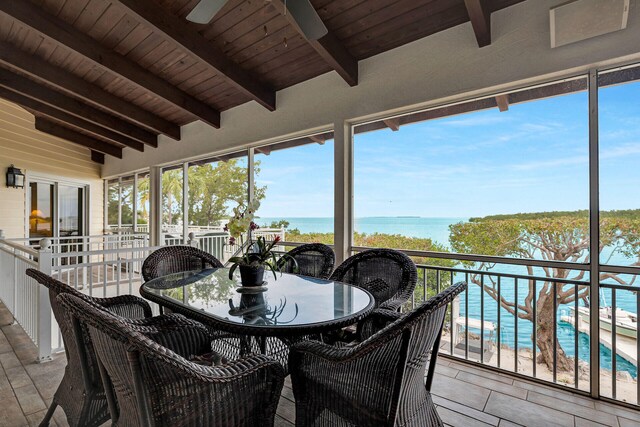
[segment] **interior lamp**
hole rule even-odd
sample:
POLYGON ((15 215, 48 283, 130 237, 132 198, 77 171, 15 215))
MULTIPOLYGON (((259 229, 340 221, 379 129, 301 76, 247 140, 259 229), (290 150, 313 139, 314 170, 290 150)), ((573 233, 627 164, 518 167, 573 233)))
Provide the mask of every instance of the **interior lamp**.
POLYGON ((13 164, 8 168, 6 175, 6 186, 16 188, 24 188, 25 177, 21 170, 17 168, 16 169, 13 164))

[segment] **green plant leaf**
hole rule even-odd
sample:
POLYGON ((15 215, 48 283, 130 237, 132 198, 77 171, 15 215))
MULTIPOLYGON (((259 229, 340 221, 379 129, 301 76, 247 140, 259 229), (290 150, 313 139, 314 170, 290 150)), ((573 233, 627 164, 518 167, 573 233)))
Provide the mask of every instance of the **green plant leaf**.
POLYGON ((229 279, 233 280, 233 275, 235 271, 238 266, 238 264, 236 263, 232 265, 229 271, 229 279))

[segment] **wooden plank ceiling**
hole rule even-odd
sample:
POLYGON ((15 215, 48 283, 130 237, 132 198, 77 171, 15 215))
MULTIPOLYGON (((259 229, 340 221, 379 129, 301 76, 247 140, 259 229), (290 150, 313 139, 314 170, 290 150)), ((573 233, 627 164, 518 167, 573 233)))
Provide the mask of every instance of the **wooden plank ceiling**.
POLYGON ((220 112, 247 102, 256 102, 270 110, 277 109, 275 92, 328 72, 336 71, 345 80, 345 89, 357 84, 357 61, 361 60, 471 20, 479 47, 491 44, 490 13, 524 0, 310 0, 330 32, 319 40, 306 40, 290 14, 284 14, 284 0, 230 0, 208 25, 196 25, 184 19, 199 0, 0 0, 0 97, 21 105, 36 116, 39 129, 85 146, 92 150, 94 161, 104 161, 104 154, 121 157, 124 146, 139 150, 156 147, 159 133, 180 140, 180 126, 198 119, 219 128, 220 112))

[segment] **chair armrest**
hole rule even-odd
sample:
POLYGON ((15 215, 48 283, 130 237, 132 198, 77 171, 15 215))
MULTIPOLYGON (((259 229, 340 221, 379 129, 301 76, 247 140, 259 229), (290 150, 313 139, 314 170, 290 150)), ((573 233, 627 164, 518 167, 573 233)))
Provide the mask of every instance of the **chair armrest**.
POLYGON ((145 300, 134 295, 123 295, 107 298, 93 298, 94 302, 106 309, 122 317, 133 319, 137 319, 151 317, 152 313, 149 303, 145 300))
POLYGON ((316 408, 325 408, 332 414, 349 413, 348 417, 354 425, 386 425, 401 355, 402 335, 399 331, 385 336, 379 335, 352 347, 334 347, 318 342, 305 342, 294 345, 290 351, 288 367, 291 374, 292 385, 296 399, 296 411, 300 410, 302 414, 313 413, 316 408))
POLYGON ((339 363, 347 361, 353 356, 354 350, 357 346, 337 345, 332 345, 320 341, 310 340, 308 341, 304 341, 294 344, 290 349, 289 357, 291 358, 294 353, 304 353, 316 357, 321 358, 333 363, 339 363))
POLYGON ((382 309, 386 310, 397 311, 407 302, 407 298, 394 298, 381 303, 378 309, 382 309))
POLYGON ((211 335, 205 326, 197 322, 191 320, 179 314, 172 314, 160 316, 152 318, 128 322, 133 329, 158 344, 185 358, 195 355, 211 352, 212 342, 215 338, 211 335))
POLYGON ((170 313, 157 316, 139 319, 124 319, 128 324, 137 329, 137 327, 152 327, 156 328, 165 327, 170 327, 175 325, 180 326, 185 324, 184 319, 189 320, 184 316, 177 313, 170 313))
POLYGON ((364 341, 391 323, 402 317, 402 313, 394 310, 390 310, 378 307, 370 315, 358 323, 358 328, 357 335, 359 341, 364 341))
POLYGON ((153 370, 154 377, 144 377, 145 387, 150 398, 154 401, 163 403, 158 407, 167 407, 168 402, 171 413, 183 411, 193 420, 210 420, 214 417, 224 417, 215 424, 220 424, 232 414, 234 420, 243 420, 243 425, 273 426, 276 409, 284 382, 285 372, 280 364, 263 355, 254 355, 219 366, 205 366, 191 362, 171 352, 154 350, 150 352, 146 349, 143 360, 150 358, 156 359, 153 370))

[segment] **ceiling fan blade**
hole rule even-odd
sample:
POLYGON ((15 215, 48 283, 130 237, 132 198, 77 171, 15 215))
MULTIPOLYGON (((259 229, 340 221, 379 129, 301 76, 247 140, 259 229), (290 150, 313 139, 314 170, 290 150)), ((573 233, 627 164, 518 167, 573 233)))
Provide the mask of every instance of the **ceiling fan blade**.
POLYGON ((192 22, 199 24, 208 24, 222 7, 226 4, 228 0, 201 0, 191 11, 187 16, 186 19, 192 22))
POLYGON ((286 3, 287 10, 292 16, 298 24, 306 39, 311 40, 317 40, 327 34, 328 30, 315 9, 309 0, 288 0, 286 3))

